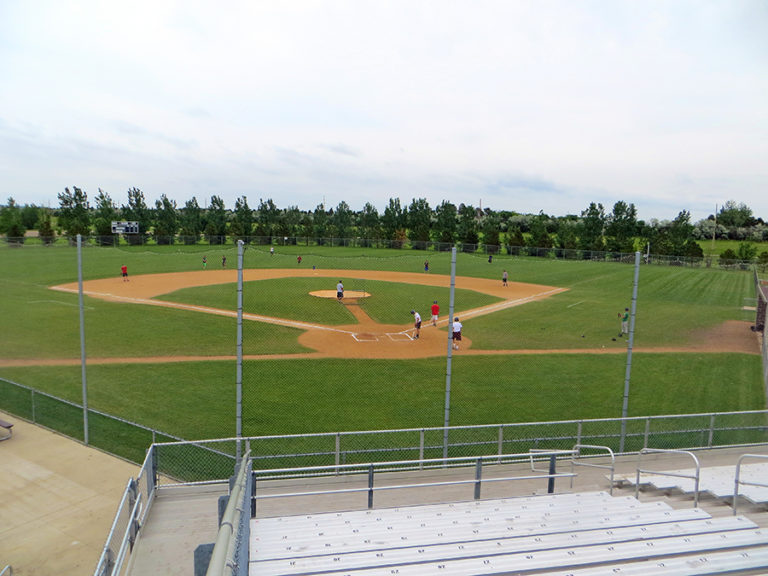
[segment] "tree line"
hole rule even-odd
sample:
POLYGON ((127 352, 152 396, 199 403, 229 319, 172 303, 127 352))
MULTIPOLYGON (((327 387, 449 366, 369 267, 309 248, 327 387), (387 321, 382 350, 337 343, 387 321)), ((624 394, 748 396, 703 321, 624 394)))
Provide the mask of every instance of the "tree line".
POLYGON ((311 211, 300 210, 297 206, 278 207, 271 198, 260 200, 255 208, 250 208, 246 195, 237 198, 233 207, 227 207, 220 196, 212 195, 204 208, 194 196, 181 207, 164 194, 152 206, 148 205, 142 191, 134 187, 127 190, 127 203, 119 205, 101 188, 91 203, 86 192, 77 186, 58 194, 59 207, 54 209, 17 205, 12 197, 0 210, 0 234, 22 240, 27 230, 36 230, 43 241, 52 241, 57 236, 88 236, 105 245, 116 243, 111 224, 115 221, 134 221, 139 223, 139 234, 125 235, 125 241, 132 244, 144 244, 150 237, 159 244, 194 244, 204 240, 212 244, 221 244, 229 238, 272 244, 274 238, 315 238, 320 244, 333 239, 358 238, 361 243, 385 240, 389 246, 423 248, 432 242, 444 245, 484 245, 487 252, 499 251, 503 246, 567 249, 624 253, 640 250, 662 255, 696 258, 704 256, 698 240, 731 238, 743 241, 733 259, 753 260, 757 251, 750 242, 768 241, 768 226, 743 203, 729 201, 716 213, 696 223, 691 222, 690 212, 682 210, 673 221, 638 220, 635 204, 617 201, 609 211, 600 203, 591 202, 580 214, 558 217, 545 214, 524 214, 444 201, 432 208, 425 198, 414 198, 407 206, 398 198, 391 198, 381 214, 369 201, 356 213, 344 200, 331 209, 321 204, 311 211))

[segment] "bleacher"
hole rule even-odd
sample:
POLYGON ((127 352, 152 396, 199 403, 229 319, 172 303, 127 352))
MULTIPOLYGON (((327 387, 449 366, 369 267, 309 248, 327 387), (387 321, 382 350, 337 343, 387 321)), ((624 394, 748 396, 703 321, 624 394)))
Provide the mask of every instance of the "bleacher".
POLYGON ((634 475, 618 475, 613 480, 620 485, 634 486, 637 490, 641 487, 664 491, 674 491, 685 494, 705 493, 729 503, 737 510, 739 500, 762 506, 768 505, 768 460, 767 456, 744 454, 736 465, 726 465, 703 468, 674 468, 640 472, 634 475), (760 463, 746 463, 750 458, 765 460, 760 463))
POLYGON ((700 508, 675 509, 663 501, 641 502, 631 496, 612 496, 606 492, 577 492, 536 496, 294 516, 251 519, 250 572, 251 576, 324 574, 328 576, 357 575, 376 576, 502 574, 564 574, 574 575, 621 574, 682 574, 753 573, 757 570, 768 570, 768 532, 744 516, 713 517, 700 508))

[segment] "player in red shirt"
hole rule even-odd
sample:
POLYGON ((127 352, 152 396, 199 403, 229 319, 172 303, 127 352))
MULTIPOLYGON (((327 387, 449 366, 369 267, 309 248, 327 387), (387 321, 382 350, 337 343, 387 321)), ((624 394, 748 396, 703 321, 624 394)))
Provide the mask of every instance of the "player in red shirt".
POLYGON ((433 326, 436 326, 437 324, 439 313, 439 306, 437 302, 438 301, 433 301, 433 303, 431 307, 431 321, 433 326))
POLYGON ((128 265, 122 265, 121 268, 121 274, 124 282, 129 281, 128 277, 127 266, 128 265))

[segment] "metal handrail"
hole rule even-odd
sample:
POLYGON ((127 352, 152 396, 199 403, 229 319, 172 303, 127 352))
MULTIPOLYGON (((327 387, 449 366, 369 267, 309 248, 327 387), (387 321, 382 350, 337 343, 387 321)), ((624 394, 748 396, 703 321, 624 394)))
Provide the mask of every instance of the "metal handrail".
POLYGON ((737 461, 734 484, 733 509, 733 514, 736 515, 737 513, 739 490, 741 484, 768 488, 768 483, 761 483, 750 481, 740 480, 740 472, 742 461, 746 458, 753 458, 757 459, 768 460, 768 455, 752 454, 742 454, 737 461))
MULTIPOLYGON (((220 522, 219 529, 206 574, 206 576, 220 576, 236 574, 237 564, 235 556, 236 552, 237 538, 242 516, 246 511, 250 514, 250 507, 242 505, 244 500, 248 496, 246 488, 251 471, 250 449, 243 456, 229 498, 225 511, 220 522)), ((247 564, 244 569, 247 571, 247 564)))
POLYGON ((7 565, 1 572, 0 570, 0 576, 13 576, 13 571, 11 566, 7 565))
POLYGON ((684 450, 664 449, 657 449, 643 448, 638 455, 638 465, 636 471, 635 498, 639 497, 640 476, 641 472, 647 474, 693 479, 695 483, 694 492, 694 507, 698 507, 700 475, 700 464, 698 458, 692 452, 684 450), (662 453, 687 454, 694 460, 695 466, 695 475, 691 475, 666 471, 660 471, 644 469, 640 469, 640 463, 643 455, 651 453, 662 453))
POLYGON ((580 466, 597 468, 610 470, 610 486, 609 493, 612 495, 614 484, 615 460, 615 456, 611 447, 585 444, 576 444, 572 449, 576 452, 571 460, 571 471, 576 466, 580 466), (581 449, 590 449, 606 451, 610 457, 611 461, 611 465, 599 464, 582 462, 576 461, 581 455, 581 449))
POLYGON ((558 455, 563 456, 573 456, 573 450, 552 450, 531 448, 528 452, 530 461, 531 470, 537 472, 548 472, 548 468, 547 470, 536 468, 535 463, 536 459, 541 459, 542 456, 547 456, 547 462, 553 454, 556 458, 558 455))
MULTIPOLYGON (((373 508, 373 495, 375 491, 471 484, 475 485, 474 498, 479 500, 482 482, 492 482, 539 479, 549 479, 549 492, 554 490, 554 478, 572 478, 577 475, 572 472, 558 473, 551 468, 549 472, 542 474, 498 477, 482 479, 482 463, 497 465, 503 463, 522 462, 529 458, 531 454, 507 454, 500 456, 495 454, 476 457, 460 457, 423 460, 411 460, 392 462, 373 462, 357 464, 316 466, 267 470, 253 470, 253 477, 264 476, 273 477, 277 474, 312 476, 306 472, 314 471, 316 476, 341 469, 367 471, 368 475, 368 487, 350 488, 257 495, 254 490, 253 500, 295 497, 300 497, 368 492, 368 509, 373 508), (395 465, 406 466, 410 469, 421 468, 423 464, 460 465, 461 461, 466 465, 475 464, 475 475, 473 479, 432 482, 421 482, 382 486, 374 486, 375 468, 389 468, 395 465)), ((572 451, 565 450, 539 451, 536 456, 548 456, 553 457, 573 454, 572 451)))

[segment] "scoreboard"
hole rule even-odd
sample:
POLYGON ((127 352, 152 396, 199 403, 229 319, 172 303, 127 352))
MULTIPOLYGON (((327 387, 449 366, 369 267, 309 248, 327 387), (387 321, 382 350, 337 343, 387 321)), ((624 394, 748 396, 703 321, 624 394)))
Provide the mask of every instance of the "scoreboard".
POLYGON ((139 222, 131 221, 112 221, 111 225, 111 229, 113 234, 139 234, 139 222))

